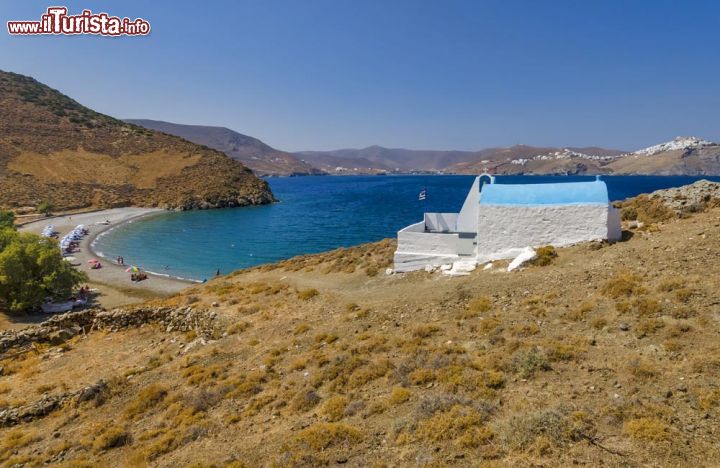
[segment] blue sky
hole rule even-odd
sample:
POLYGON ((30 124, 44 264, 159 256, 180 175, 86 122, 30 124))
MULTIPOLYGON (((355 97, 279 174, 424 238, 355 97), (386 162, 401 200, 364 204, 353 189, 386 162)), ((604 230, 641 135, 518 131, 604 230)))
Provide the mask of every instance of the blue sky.
POLYGON ((50 2, 1 0, 1 21, 38 19, 48 5, 62 4, 75 14, 86 8, 150 21, 153 31, 149 37, 121 38, 85 37, 10 37, 5 29, 0 36, 0 69, 31 75, 94 109, 121 118, 148 118, 183 123, 225 126, 256 137, 281 150, 331 149, 372 145, 430 149, 475 149, 516 144, 613 147, 632 150, 686 134, 720 140, 720 1, 618 1, 350 0, 122 1, 50 2))

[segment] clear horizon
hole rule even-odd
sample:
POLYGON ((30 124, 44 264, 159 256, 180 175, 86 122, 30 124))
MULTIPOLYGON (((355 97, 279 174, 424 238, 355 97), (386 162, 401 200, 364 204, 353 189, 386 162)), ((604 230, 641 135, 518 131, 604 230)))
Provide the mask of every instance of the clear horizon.
MULTIPOLYGON (((686 135, 720 141, 720 126, 714 112, 720 102, 720 63, 716 60, 720 42, 715 29, 720 19, 720 4, 709 1, 672 2, 668 1, 549 2, 441 1, 352 2, 343 0, 243 2, 217 1, 201 11, 190 2, 152 3, 136 1, 62 2, 73 15, 85 9, 133 18, 142 17, 153 25, 150 36, 113 38, 82 36, 12 37, 5 31, 0 37, 0 69, 28 75, 98 111, 118 118, 162 120, 180 124, 222 126, 259 139, 271 146, 286 151, 325 150, 373 146, 433 150, 474 150, 515 145, 572 147, 595 146, 632 151, 686 135)), ((2 21, 38 19, 52 3, 32 0, 4 5, 2 21)))

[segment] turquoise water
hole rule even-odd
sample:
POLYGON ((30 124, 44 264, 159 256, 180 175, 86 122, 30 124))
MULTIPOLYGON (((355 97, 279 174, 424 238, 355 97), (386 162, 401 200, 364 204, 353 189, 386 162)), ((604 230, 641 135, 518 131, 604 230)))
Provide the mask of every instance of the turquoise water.
MULTIPOLYGON (((126 263, 137 265, 149 271, 181 277, 197 279, 210 278, 219 268, 222 274, 236 269, 275 261, 302 254, 315 253, 395 236, 399 229, 421 220, 424 212, 458 212, 473 181, 473 176, 344 176, 340 177, 301 177, 268 179, 279 203, 257 207, 185 212, 169 212, 117 227, 96 240, 95 249, 110 259, 122 254, 126 263), (418 201, 418 192, 427 187, 427 201, 418 201)), ((616 200, 659 189, 683 185, 694 182, 702 177, 605 176, 610 198, 616 200)), ((509 176, 497 178, 497 183, 528 183, 594 180, 595 177, 509 176)), ((719 177, 705 178, 720 181, 719 177)))

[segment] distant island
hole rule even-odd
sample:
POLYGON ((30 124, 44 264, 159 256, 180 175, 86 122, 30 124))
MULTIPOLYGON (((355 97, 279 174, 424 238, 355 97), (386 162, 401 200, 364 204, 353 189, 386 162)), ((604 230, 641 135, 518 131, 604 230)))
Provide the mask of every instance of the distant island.
POLYGON ((225 153, 232 158, 240 161, 261 176, 314 175, 359 175, 429 173, 452 174, 477 174, 485 172, 502 175, 720 175, 720 145, 698 137, 678 137, 671 141, 635 151, 629 151, 596 147, 541 147, 525 145, 488 148, 476 151, 430 150, 414 150, 373 146, 361 149, 343 149, 327 151, 302 151, 293 153, 278 150, 257 139, 223 127, 185 125, 153 120, 129 119, 127 122, 180 137, 225 153))

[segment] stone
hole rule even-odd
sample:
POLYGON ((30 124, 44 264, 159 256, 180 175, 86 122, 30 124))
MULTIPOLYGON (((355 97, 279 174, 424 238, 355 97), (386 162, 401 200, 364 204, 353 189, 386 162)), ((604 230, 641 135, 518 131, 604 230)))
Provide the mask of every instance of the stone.
POLYGON ((625 323, 620 323, 618 327, 620 330, 624 331, 628 331, 630 328, 629 324, 625 323))

